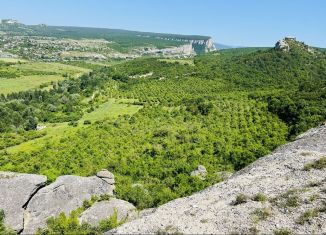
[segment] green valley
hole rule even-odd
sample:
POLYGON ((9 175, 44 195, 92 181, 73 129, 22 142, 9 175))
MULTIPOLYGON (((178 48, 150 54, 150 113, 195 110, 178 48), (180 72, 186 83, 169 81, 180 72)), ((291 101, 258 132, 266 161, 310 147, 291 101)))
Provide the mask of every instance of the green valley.
MULTIPOLYGON (((304 44, 297 42, 289 42, 292 49, 288 52, 273 48, 240 50, 232 49, 198 56, 191 60, 162 59, 158 58, 141 58, 107 66, 99 64, 93 65, 81 62, 78 66, 91 67, 92 71, 85 74, 77 79, 72 76, 53 83, 50 89, 13 93, 1 97, 1 143, 0 170, 44 174, 52 181, 59 176, 68 174, 90 176, 104 167, 115 173, 117 180, 117 196, 134 204, 139 208, 155 207, 176 198, 188 195, 223 180, 222 172, 233 172, 241 169, 306 130, 317 125, 326 119, 325 86, 326 57, 324 52, 318 50, 308 51, 304 44), (207 175, 204 180, 190 175, 200 164, 207 168, 207 175), (44 126, 42 130, 36 131, 37 126, 44 126)), ((70 73, 74 72, 75 67, 55 64, 57 70, 62 67, 62 72, 71 69, 70 73)), ((35 70, 29 69, 29 64, 23 63, 21 68, 33 72, 42 70, 37 65, 35 70)))

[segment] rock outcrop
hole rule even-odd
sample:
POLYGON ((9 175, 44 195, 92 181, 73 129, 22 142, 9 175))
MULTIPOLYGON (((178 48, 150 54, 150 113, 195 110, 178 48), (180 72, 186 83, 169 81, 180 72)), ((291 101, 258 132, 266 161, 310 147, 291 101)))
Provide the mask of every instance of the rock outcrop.
POLYGON ((97 176, 88 177, 70 176, 61 176, 53 183, 48 186, 41 189, 31 200, 26 209, 24 218, 25 222, 23 234, 32 234, 36 232, 38 228, 44 228, 46 225, 46 221, 49 217, 56 216, 63 212, 63 213, 68 214, 72 211, 82 206, 83 201, 91 199, 92 195, 105 195, 103 194, 113 195, 113 189, 111 185, 97 176))
POLYGON ((100 221, 111 217, 115 212, 115 210, 117 214, 117 218, 119 222, 132 220, 133 219, 137 218, 137 214, 136 209, 132 204, 126 201, 118 199, 113 198, 108 201, 104 201, 98 202, 93 205, 88 209, 81 214, 80 221, 81 223, 85 222, 90 224, 93 225, 98 225, 100 221))
MULTIPOLYGON (((4 172, 0 172, 0 209, 3 209, 5 214, 5 225, 13 229, 18 233, 27 234, 34 234, 38 228, 44 228, 46 225, 46 220, 52 216, 56 216, 63 212, 68 215, 72 211, 82 206, 85 200, 90 200, 93 195, 113 195, 114 185, 114 175, 110 172, 106 170, 102 170, 95 176, 90 177, 70 176, 71 175, 58 177, 56 181, 45 187, 47 177, 40 175, 23 174, 4 172)), ((120 208, 124 203, 120 202, 120 208)))
POLYGON ((290 47, 286 39, 281 39, 283 40, 279 40, 275 45, 275 49, 278 50, 284 51, 287 52, 290 50, 290 47))
POLYGON ((321 234, 326 233, 326 169, 322 162, 326 161, 326 125, 311 130, 300 136, 293 142, 276 149, 272 154, 259 160, 235 174, 224 182, 215 185, 205 190, 188 197, 175 200, 159 207, 153 212, 138 219, 125 224, 107 233, 126 234, 153 234, 157 233, 206 234, 226 234, 235 233, 242 234, 257 233, 272 234, 276 232, 290 232, 294 234, 321 234))
POLYGON ((6 172, 0 172, 0 209, 3 209, 6 216, 5 219, 5 224, 10 226, 13 229, 18 232, 23 231, 24 217, 24 208, 28 203, 29 201, 38 190, 46 184, 47 178, 44 176, 40 175, 22 174, 6 172))

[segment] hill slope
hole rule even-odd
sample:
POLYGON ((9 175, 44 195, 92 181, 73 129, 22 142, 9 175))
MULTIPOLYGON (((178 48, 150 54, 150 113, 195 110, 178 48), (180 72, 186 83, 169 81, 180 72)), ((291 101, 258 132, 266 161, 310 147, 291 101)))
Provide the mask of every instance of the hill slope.
POLYGON ((125 224, 114 231, 114 233, 123 234, 179 233, 190 234, 228 234, 233 233, 246 234, 256 232, 268 234, 287 231, 295 234, 326 233, 326 193, 325 189, 326 183, 326 126, 324 125, 299 136, 296 141, 280 147, 270 155, 259 160, 242 170, 226 181, 215 185, 203 191, 186 198, 178 199, 157 208, 155 212, 137 220, 125 224))
POLYGON ((113 65, 108 67, 98 66, 89 74, 84 75, 78 79, 67 79, 57 83, 47 90, 28 91, 0 96, 0 133, 0 170, 45 174, 51 182, 61 175, 71 174, 85 176, 92 175, 102 168, 107 168, 115 174, 118 183, 117 190, 118 197, 133 203, 139 209, 158 206, 174 199, 190 195, 222 180, 220 173, 238 171, 292 138, 326 120, 326 91, 325 86, 326 62, 324 53, 308 51, 305 46, 295 42, 289 51, 281 51, 276 49, 258 50, 244 53, 229 55, 218 53, 205 54, 192 59, 170 59, 144 58, 113 65), (206 166, 206 178, 192 177, 199 165, 206 166), (38 124, 45 128, 41 131, 37 130, 38 124))
POLYGON ((2 48, 6 55, 21 56, 25 58, 51 61, 56 60, 92 60, 105 60, 109 58, 132 58, 144 55, 159 56, 165 55, 174 56, 191 56, 215 50, 215 47, 210 36, 170 34, 132 31, 116 29, 63 26, 31 25, 25 25, 17 22, 5 21, 0 22, 0 53, 2 48), (25 48, 25 52, 21 50, 25 48))

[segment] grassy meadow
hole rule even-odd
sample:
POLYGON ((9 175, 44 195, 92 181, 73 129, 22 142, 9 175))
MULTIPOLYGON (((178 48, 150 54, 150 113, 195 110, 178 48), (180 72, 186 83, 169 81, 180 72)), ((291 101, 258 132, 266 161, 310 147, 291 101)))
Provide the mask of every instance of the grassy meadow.
POLYGON ((46 86, 51 84, 51 82, 56 82, 64 80, 68 77, 77 78, 83 74, 88 73, 92 70, 74 66, 56 63, 33 62, 29 62, 16 59, 0 59, 6 64, 0 67, 0 72, 2 72, 2 76, 0 78, 0 94, 6 95, 10 93, 24 91, 38 88, 42 85, 46 86))

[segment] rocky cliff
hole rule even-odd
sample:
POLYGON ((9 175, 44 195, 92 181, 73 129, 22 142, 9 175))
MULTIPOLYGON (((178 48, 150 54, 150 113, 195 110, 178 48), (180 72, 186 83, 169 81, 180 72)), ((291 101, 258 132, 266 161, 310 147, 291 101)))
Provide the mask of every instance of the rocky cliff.
POLYGON ((185 46, 190 45, 191 45, 193 51, 197 53, 198 54, 210 52, 215 51, 216 49, 214 42, 212 38, 208 37, 205 39, 197 39, 179 38, 173 38, 169 37, 169 38, 160 37, 156 37, 157 39, 173 41, 185 42, 185 46))
POLYGON ((153 212, 141 218, 125 224, 118 228, 107 233, 128 234, 230 234, 255 234, 259 233, 268 234, 319 234, 326 233, 326 125, 311 130, 300 136, 293 142, 279 148, 269 155, 259 160, 237 173, 227 180, 186 198, 177 199, 159 207, 153 212))

